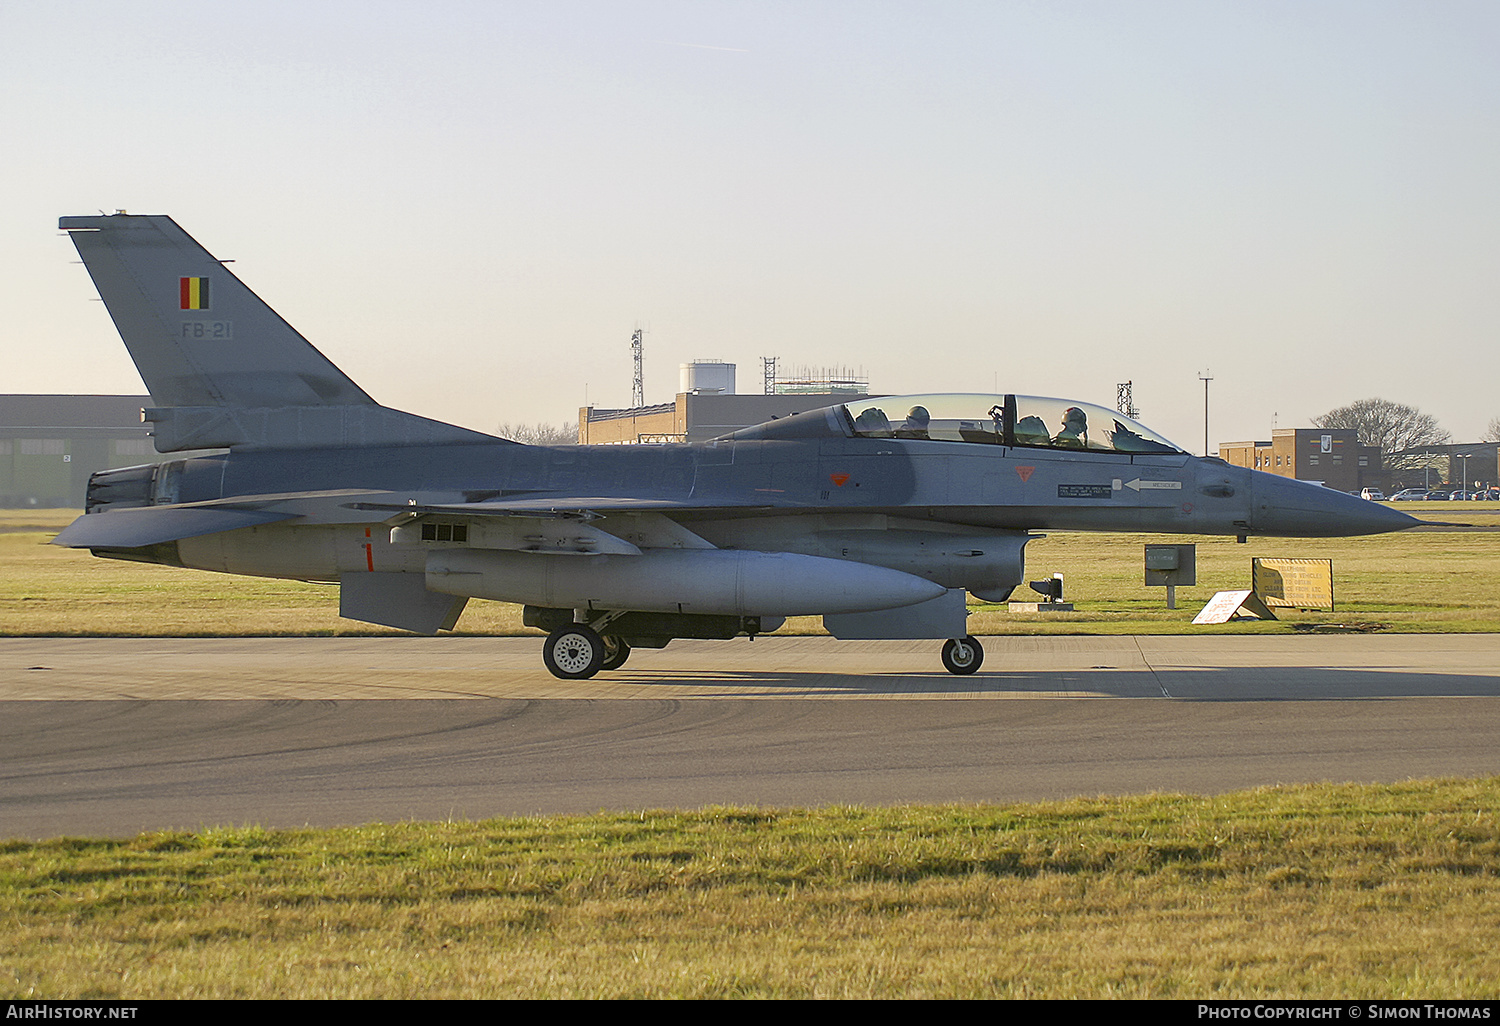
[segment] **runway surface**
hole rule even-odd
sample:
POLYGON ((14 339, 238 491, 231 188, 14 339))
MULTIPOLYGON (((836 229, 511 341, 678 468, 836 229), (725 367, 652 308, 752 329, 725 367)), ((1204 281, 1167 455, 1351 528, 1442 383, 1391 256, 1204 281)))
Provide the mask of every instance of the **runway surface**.
POLYGON ((985 669, 966 679, 942 671, 934 642, 839 642, 825 638, 765 638, 752 642, 676 642, 663 651, 637 651, 624 669, 583 682, 556 681, 540 665, 540 638, 114 639, 0 639, 0 837, 126 836, 143 830, 254 823, 274 827, 656 807, 920 802, 996 802, 1156 790, 1210 793, 1264 784, 1310 781, 1392 781, 1420 776, 1500 774, 1500 635, 1225 636, 985 638, 985 669))

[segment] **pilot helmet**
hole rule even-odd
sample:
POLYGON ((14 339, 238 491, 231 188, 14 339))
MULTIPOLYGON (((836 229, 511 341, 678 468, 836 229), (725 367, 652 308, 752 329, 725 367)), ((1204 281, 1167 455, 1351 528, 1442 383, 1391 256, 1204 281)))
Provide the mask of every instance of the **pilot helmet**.
POLYGON ((911 408, 907 414, 907 420, 920 425, 927 425, 930 421, 930 415, 928 411, 924 406, 916 405, 911 408))

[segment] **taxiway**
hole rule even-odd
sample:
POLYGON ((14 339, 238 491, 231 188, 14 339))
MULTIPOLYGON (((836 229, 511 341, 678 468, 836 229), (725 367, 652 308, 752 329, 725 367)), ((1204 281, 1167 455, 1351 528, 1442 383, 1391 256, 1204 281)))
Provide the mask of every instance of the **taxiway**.
POLYGON ((931 642, 839 642, 825 638, 765 638, 752 642, 677 642, 660 652, 636 652, 625 669, 580 682, 558 681, 536 666, 537 638, 0 639, 0 837, 127 836, 141 830, 253 823, 270 827, 658 807, 920 802, 995 802, 1158 790, 1204 792, 1304 781, 1390 781, 1423 776, 1500 774, 1500 635, 1223 636, 985 638, 986 668, 968 679, 943 672, 931 642))

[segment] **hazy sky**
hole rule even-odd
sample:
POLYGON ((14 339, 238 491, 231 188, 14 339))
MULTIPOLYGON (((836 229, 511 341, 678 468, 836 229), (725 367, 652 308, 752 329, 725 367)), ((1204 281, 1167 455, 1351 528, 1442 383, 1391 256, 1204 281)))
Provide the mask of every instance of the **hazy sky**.
POLYGON ((1213 441, 1258 438, 1353 400, 1376 395, 1418 406, 1466 441, 1500 411, 1500 3, 1482 2, 1020 2, 631 2, 88 2, 0 0, 0 336, 7 351, 0 392, 135 392, 143 388, 56 217, 106 210, 170 214, 381 403, 488 431, 503 421, 571 421, 582 404, 629 405, 631 330, 646 326, 646 401, 669 401, 683 361, 711 357, 739 363, 739 391, 760 391, 760 358, 862 369, 877 392, 1010 391, 1114 403, 1116 382, 1132 378, 1143 421, 1194 450, 1202 446, 1202 370, 1212 374, 1213 441))

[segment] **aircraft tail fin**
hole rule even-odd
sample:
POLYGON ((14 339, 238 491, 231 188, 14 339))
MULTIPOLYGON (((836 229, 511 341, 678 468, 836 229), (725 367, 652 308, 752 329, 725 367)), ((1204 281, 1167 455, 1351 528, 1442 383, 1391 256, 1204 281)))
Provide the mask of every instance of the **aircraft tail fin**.
POLYGON ((168 216, 119 214, 60 218, 59 227, 69 233, 158 409, 147 411, 158 451, 235 446, 286 447, 393 444, 490 440, 490 436, 380 406, 168 216))

